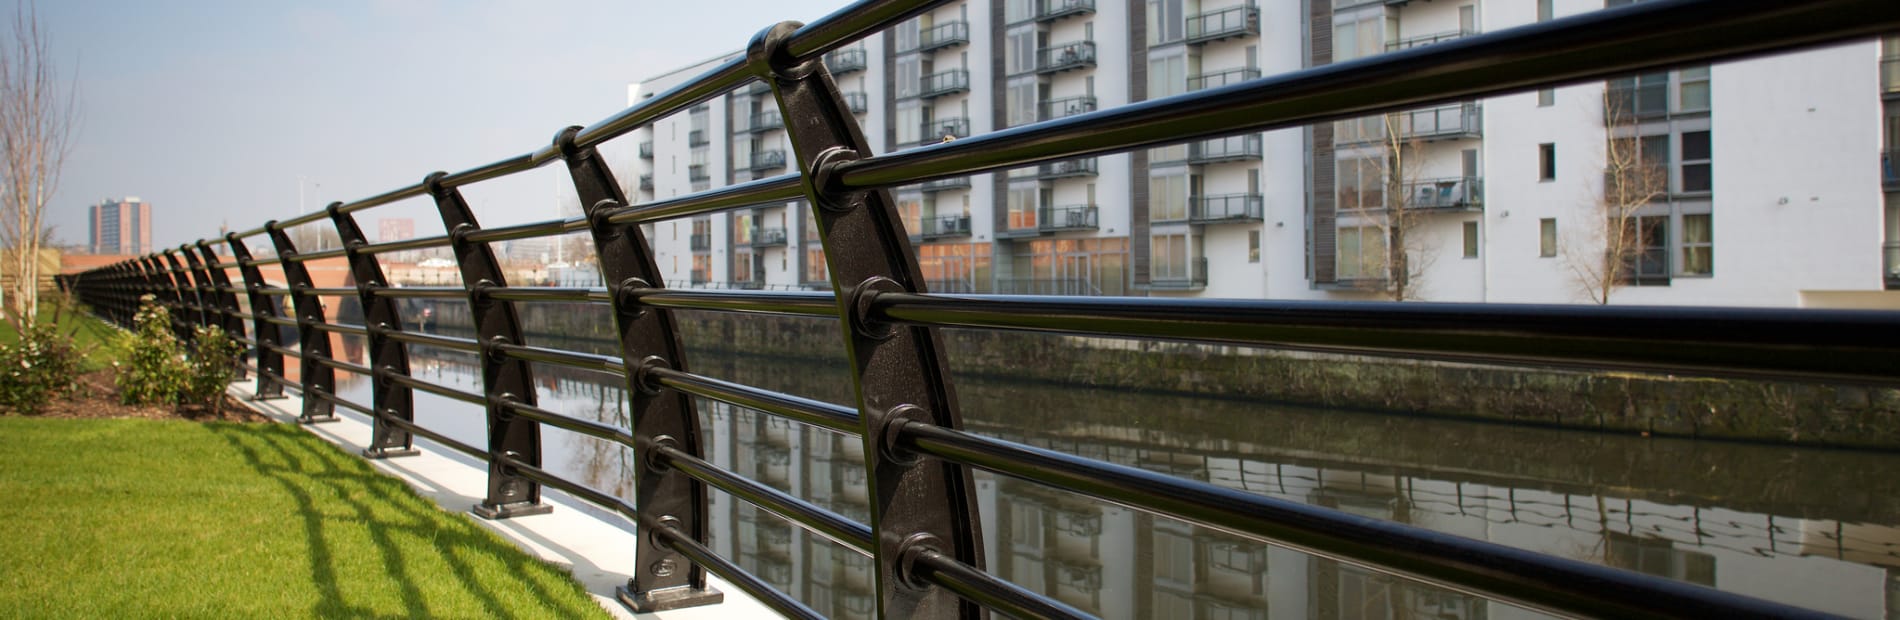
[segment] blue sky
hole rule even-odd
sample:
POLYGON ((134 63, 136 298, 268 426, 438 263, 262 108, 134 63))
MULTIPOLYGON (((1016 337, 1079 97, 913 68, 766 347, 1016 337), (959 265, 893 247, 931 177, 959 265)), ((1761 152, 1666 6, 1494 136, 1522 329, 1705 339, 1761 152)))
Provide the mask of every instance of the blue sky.
POLYGON ((104 198, 134 195, 154 203, 154 242, 164 247, 214 235, 221 222, 238 229, 297 214, 300 182, 310 209, 334 200, 353 200, 412 183, 432 170, 459 170, 527 152, 543 144, 562 126, 591 123, 624 107, 627 83, 739 48, 758 30, 782 20, 812 21, 847 4, 842 0, 721 0, 715 3, 583 0, 539 1, 336 0, 323 2, 59 0, 39 3, 40 20, 50 32, 63 75, 77 77, 80 127, 49 215, 59 242, 84 242, 86 207, 104 198))

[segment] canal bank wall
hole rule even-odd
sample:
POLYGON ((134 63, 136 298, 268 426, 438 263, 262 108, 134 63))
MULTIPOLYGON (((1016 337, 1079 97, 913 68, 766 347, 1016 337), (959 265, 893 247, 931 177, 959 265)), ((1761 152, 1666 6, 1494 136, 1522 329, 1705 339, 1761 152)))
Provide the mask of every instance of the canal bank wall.
MULTIPOLYGON (((1900 390, 1871 387, 1509 367, 1266 350, 1242 347, 1126 340, 1001 331, 948 329, 939 332, 953 374, 1159 394, 1192 394, 1301 406, 1635 434, 1900 450, 1900 390)), ((675 312, 685 345, 694 353, 777 357, 840 364, 839 326, 831 320, 701 312, 675 312)), ((606 308, 599 306, 535 304, 520 308, 527 333, 553 336, 555 346, 611 353, 615 330, 606 308)), ((453 332, 467 324, 466 304, 432 304, 440 327, 453 332)))

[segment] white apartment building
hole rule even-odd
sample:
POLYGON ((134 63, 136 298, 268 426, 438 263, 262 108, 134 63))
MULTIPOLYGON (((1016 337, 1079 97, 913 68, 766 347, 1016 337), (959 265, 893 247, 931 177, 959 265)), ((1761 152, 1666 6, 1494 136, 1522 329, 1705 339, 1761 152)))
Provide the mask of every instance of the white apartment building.
MULTIPOLYGON (((1696 67, 1294 129, 1249 134, 895 188, 895 196, 931 291, 952 292, 1543 303, 1654 304, 1900 308, 1900 237, 1900 62, 1900 40, 1840 45, 1777 57, 1696 67)), ((827 55, 826 62, 875 151, 890 152, 1605 8, 1603 0, 1152 0, 964 0, 827 55)), ((793 157, 769 88, 758 83, 641 130, 635 199, 645 201, 786 173, 793 157)), ((826 289, 825 262, 804 204, 796 202, 655 225, 651 241, 674 286, 826 289)), ((630 85, 630 103, 703 73, 736 53, 630 85)))

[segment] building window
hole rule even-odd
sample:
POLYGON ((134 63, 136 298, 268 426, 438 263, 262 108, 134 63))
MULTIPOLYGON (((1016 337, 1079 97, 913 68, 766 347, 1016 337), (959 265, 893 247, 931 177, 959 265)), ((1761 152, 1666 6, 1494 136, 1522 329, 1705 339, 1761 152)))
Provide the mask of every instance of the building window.
POLYGON ((1150 176, 1149 203, 1150 222, 1184 221, 1188 219, 1187 201, 1188 197, 1187 182, 1187 175, 1183 174, 1150 176))
POLYGON ((1557 253, 1557 222, 1555 218, 1542 218, 1540 222, 1540 257, 1554 257, 1557 253))
POLYGON ((1258 263, 1260 259, 1260 231, 1253 230, 1248 232, 1248 263, 1258 263))
POLYGON ((1681 133, 1680 140, 1681 163, 1679 170, 1680 180, 1679 191, 1683 193, 1693 193, 1708 192, 1712 190, 1711 149, 1711 132, 1707 130, 1681 133))
POLYGON ((1187 280, 1190 276, 1188 237, 1184 234, 1153 235, 1151 245, 1151 281, 1187 280))
POLYGON ((1387 42, 1399 40, 1399 22, 1396 12, 1389 11, 1383 6, 1375 6, 1367 9, 1340 13, 1334 16, 1333 62, 1341 62, 1382 53, 1387 42))
POLYGON ((1682 218, 1681 250, 1682 254, 1682 275, 1706 276, 1712 275, 1712 216, 1708 214, 1684 214, 1682 218))
POLYGON ((1631 240, 1630 250, 1624 256, 1623 279, 1626 283, 1638 285, 1665 285, 1669 284, 1668 215, 1629 217, 1623 221, 1625 238, 1631 240))
POLYGON ((1355 227, 1341 227, 1338 231, 1338 277, 1343 280, 1385 278, 1386 246, 1384 230, 1376 225, 1355 227))
POLYGON ((1556 177, 1556 153, 1554 143, 1544 143, 1539 145, 1539 181, 1554 181, 1556 177))
POLYGON ((1608 109, 1606 119, 1611 125, 1628 122, 1634 118, 1651 118, 1667 116, 1672 113, 1707 113, 1711 107, 1710 72, 1708 65, 1665 72, 1651 73, 1611 80, 1606 94, 1608 109))
POLYGON ((1549 107, 1554 106, 1555 100, 1555 89, 1551 88, 1547 88, 1538 90, 1538 98, 1537 105, 1540 107, 1549 107))
POLYGON ((1537 21, 1541 22, 1553 19, 1554 13, 1554 0, 1538 0, 1537 5, 1537 21))
POLYGON ((1147 42, 1150 47, 1180 41, 1184 38, 1186 21, 1184 13, 1184 0, 1148 0, 1147 5, 1147 42))
POLYGON ((1027 79, 1018 78, 1011 81, 1006 90, 1006 100, 1007 124, 1012 127, 1038 122, 1038 97, 1039 83, 1032 77, 1027 79))
POLYGON ((1338 210, 1380 209, 1385 206, 1385 181, 1383 160, 1377 156, 1339 159, 1336 174, 1338 210))
POLYGON ((1475 221, 1463 222, 1463 258, 1474 258, 1478 257, 1479 247, 1479 223, 1475 221))

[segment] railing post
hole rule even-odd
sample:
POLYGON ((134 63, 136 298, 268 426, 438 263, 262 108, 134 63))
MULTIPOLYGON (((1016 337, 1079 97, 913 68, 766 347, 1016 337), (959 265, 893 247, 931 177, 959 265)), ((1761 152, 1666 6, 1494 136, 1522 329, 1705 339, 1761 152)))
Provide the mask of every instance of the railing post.
POLYGON ((641 531, 634 577, 618 592, 621 601, 639 613, 719 603, 724 595, 707 584, 705 569, 665 544, 657 530, 670 527, 698 542, 708 543, 708 489, 697 480, 648 457, 657 446, 670 446, 694 456, 703 456, 699 419, 688 394, 660 388, 645 379, 648 368, 668 368, 684 371, 687 367, 675 322, 668 310, 640 307, 629 293, 638 289, 665 286, 658 265, 638 225, 610 223, 604 215, 628 202, 610 170, 594 148, 579 148, 574 142, 579 127, 571 127, 557 134, 554 145, 564 159, 580 202, 586 209, 603 276, 610 291, 622 356, 627 368, 627 388, 632 433, 635 438, 635 490, 641 531))
POLYGON ((330 361, 329 335, 314 326, 327 322, 320 299, 310 289, 315 288, 306 268, 297 257, 297 252, 293 242, 276 221, 266 222, 265 228, 277 251, 290 293, 298 327, 300 346, 300 374, 303 404, 299 421, 305 424, 335 420, 334 403, 321 397, 322 394, 334 395, 334 368, 315 360, 330 361))
MULTIPOLYGON (((219 311, 221 326, 229 338, 240 339, 245 336, 242 319, 238 316, 239 306, 224 264, 206 241, 201 239, 195 245, 202 259, 203 271, 211 288, 205 296, 209 303, 214 303, 219 311)), ((247 372, 240 357, 237 362, 237 374, 235 378, 241 380, 247 378, 247 372)))
POLYGON ((342 202, 333 202, 326 209, 343 245, 350 273, 355 281, 367 333, 368 365, 377 374, 371 377, 374 415, 372 442, 361 452, 367 459, 417 455, 411 433, 386 423, 387 418, 413 422, 413 397, 411 389, 388 380, 381 373, 409 375, 407 347, 387 336, 388 332, 402 330, 401 314, 394 299, 376 294, 387 282, 376 255, 359 251, 368 241, 353 217, 341 210, 342 202))
POLYGON ((472 511, 479 516, 492 519, 547 513, 552 507, 540 502, 540 484, 519 475, 505 462, 503 457, 538 467, 541 463, 539 423, 519 418, 504 406, 508 401, 531 405, 538 403, 531 368, 528 361, 508 358, 490 348, 497 344, 524 344, 524 340, 514 303, 488 298, 486 290, 507 285, 498 261, 488 244, 470 241, 466 236, 480 227, 459 190, 441 184, 442 172, 429 175, 423 183, 433 197, 456 259, 464 287, 468 290, 471 315, 482 350, 481 360, 488 434, 489 471, 486 497, 472 511))
POLYGON ((195 337, 194 326, 201 323, 201 308, 197 295, 173 249, 162 249, 153 254, 165 277, 164 282, 168 284, 177 309, 173 316, 180 342, 190 343, 195 337))
POLYGON ((158 253, 147 254, 143 261, 147 265, 148 281, 159 303, 168 308, 171 325, 175 337, 182 342, 189 340, 189 331, 185 326, 184 312, 185 307, 172 271, 158 253))
POLYGON ((906 572, 907 560, 934 551, 974 567, 983 567, 977 506, 972 478, 965 468, 901 452, 893 442, 905 425, 962 426, 937 333, 931 329, 873 323, 867 316, 872 300, 884 292, 924 292, 924 283, 906 232, 888 191, 841 192, 828 184, 832 167, 870 154, 870 147, 827 70, 817 58, 800 61, 787 52, 786 42, 801 24, 786 21, 758 33, 748 47, 748 66, 773 88, 813 208, 835 291, 861 418, 877 561, 878 618, 975 618, 983 615, 981 607, 906 572))
POLYGON ((255 344, 254 353, 259 374, 253 400, 283 398, 283 385, 275 377, 285 377, 283 356, 275 347, 284 347, 279 326, 271 323, 266 319, 278 318, 276 301, 262 291, 267 284, 246 245, 236 233, 227 233, 225 239, 239 268, 243 279, 251 313, 255 344))
POLYGON ((188 279, 197 302, 198 327, 208 327, 215 324, 221 324, 222 320, 210 286, 208 277, 204 272, 196 256, 191 250, 191 244, 183 244, 176 249, 176 262, 181 263, 182 271, 181 279, 188 279))

